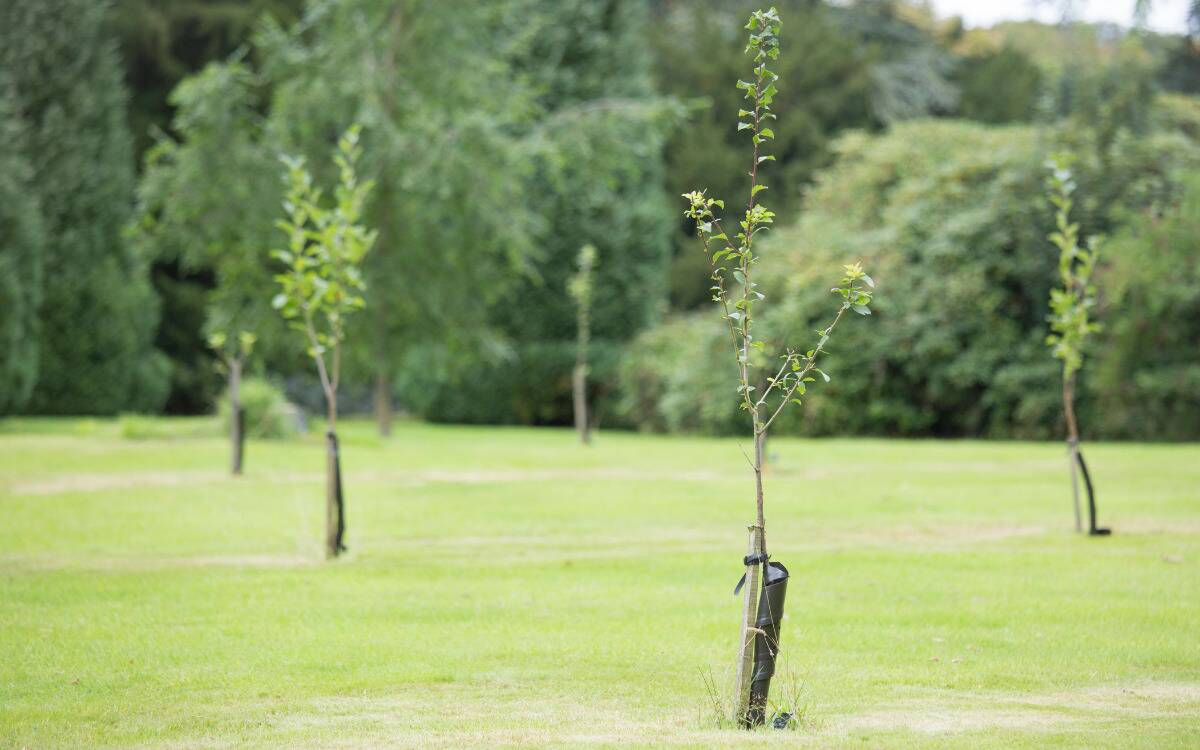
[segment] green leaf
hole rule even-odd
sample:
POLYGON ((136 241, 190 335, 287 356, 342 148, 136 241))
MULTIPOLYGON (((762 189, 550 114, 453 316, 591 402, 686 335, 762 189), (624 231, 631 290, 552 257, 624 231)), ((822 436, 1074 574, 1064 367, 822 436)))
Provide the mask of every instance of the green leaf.
POLYGON ((851 307, 857 313, 864 316, 871 315, 871 311, 868 306, 856 304, 851 307))

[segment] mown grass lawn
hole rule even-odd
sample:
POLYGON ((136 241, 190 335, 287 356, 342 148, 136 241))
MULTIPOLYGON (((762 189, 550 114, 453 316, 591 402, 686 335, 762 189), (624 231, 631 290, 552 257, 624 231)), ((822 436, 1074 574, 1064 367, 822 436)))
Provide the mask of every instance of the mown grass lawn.
POLYGON ((792 572, 783 639, 785 680, 801 684, 806 719, 796 732, 720 730, 714 725, 701 674, 729 683, 739 607, 733 594, 752 506, 751 479, 736 441, 601 434, 592 449, 580 448, 568 431, 403 425, 384 442, 363 422, 343 428, 350 554, 334 563, 321 560, 322 448, 319 438, 248 445, 246 477, 226 477, 227 444, 199 421, 166 422, 155 439, 124 440, 114 421, 0 421, 0 747, 458 747, 669 746, 1194 748, 1200 745, 1200 446, 1088 445, 1109 540, 1074 535, 1063 450, 1058 444, 857 440, 775 440, 767 488, 770 549, 792 572))

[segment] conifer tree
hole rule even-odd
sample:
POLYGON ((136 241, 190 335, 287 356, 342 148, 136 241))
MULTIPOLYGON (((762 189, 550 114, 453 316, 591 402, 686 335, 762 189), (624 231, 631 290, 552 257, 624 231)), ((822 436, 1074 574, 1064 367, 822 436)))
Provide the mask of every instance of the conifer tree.
POLYGON ((167 363, 152 347, 159 305, 149 283, 147 265, 122 237, 130 216, 133 176, 130 138, 124 111, 126 98, 115 49, 104 26, 108 3, 91 0, 8 0, 0 6, 0 68, 10 77, 10 103, 25 133, 21 150, 31 169, 30 189, 39 204, 45 236, 38 377, 29 408, 42 413, 105 413, 157 409, 165 395, 167 363))
POLYGON ((7 87, 0 79, 0 309, 3 313, 0 317, 0 414, 20 412, 27 403, 37 376, 38 364, 39 331, 37 312, 41 294, 43 238, 39 208, 29 189, 29 165, 19 149, 24 136, 21 126, 7 105, 7 87))

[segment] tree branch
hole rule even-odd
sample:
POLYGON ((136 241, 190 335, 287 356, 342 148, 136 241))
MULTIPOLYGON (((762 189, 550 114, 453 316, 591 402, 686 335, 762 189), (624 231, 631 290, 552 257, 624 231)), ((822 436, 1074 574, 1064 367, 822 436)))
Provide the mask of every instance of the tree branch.
MULTIPOLYGON (((797 372, 797 378, 784 395, 781 402, 772 415, 766 422, 761 431, 765 433, 772 423, 789 403, 795 391, 803 381, 804 377, 815 368, 816 360, 823 351, 824 341, 813 350, 813 355, 807 358, 807 364, 797 372)), ((827 339, 844 315, 850 305, 843 305, 830 325, 824 331, 822 338, 827 339)))

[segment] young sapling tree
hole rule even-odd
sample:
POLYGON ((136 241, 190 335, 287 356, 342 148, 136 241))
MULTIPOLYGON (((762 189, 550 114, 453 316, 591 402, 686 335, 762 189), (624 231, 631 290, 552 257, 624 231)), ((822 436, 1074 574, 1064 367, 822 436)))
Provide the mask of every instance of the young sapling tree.
POLYGON ((725 210, 724 202, 701 191, 686 193, 686 216, 693 220, 712 265, 712 292, 728 330, 737 371, 737 391, 740 408, 747 412, 752 429, 756 514, 750 533, 745 563, 743 610, 738 650, 734 720, 748 729, 764 722, 767 692, 777 650, 787 572, 781 564, 767 561, 763 481, 764 447, 770 429, 782 412, 792 404, 800 405, 809 383, 819 374, 827 383, 830 377, 817 366, 835 329, 847 311, 869 316, 874 283, 858 263, 845 266, 839 285, 831 290, 841 301, 830 323, 817 331, 817 344, 804 351, 792 349, 783 341, 777 364, 763 369, 756 363, 763 358, 766 342, 755 335, 756 310, 765 297, 754 278, 759 256, 755 248, 756 237, 773 224, 775 214, 758 201, 759 194, 767 188, 758 175, 761 165, 776 158, 764 152, 776 135, 770 125, 777 117, 770 109, 777 91, 778 77, 767 65, 779 56, 780 18, 775 8, 753 12, 746 27, 750 32, 746 52, 754 59, 753 79, 736 83, 748 104, 738 112, 738 130, 748 130, 752 146, 748 199, 736 233, 730 236, 717 212, 725 210))
POLYGON ((231 473, 236 476, 242 474, 243 467, 245 432, 245 412, 240 399, 240 386, 245 365, 252 352, 256 339, 255 335, 248 331, 240 331, 236 336, 230 337, 226 332, 215 332, 210 335, 208 342, 217 357, 217 370, 226 376, 230 407, 231 473))
POLYGON ((1098 258, 1099 240, 1094 236, 1084 248, 1080 243, 1079 225, 1070 220, 1075 184, 1070 168, 1072 160, 1068 154, 1058 154, 1046 163, 1051 172, 1047 181, 1051 202, 1056 210, 1056 228, 1048 237, 1059 251, 1058 268, 1061 286, 1051 289, 1049 322, 1052 333, 1046 339, 1054 357, 1062 361, 1062 393, 1076 529, 1082 531, 1079 491, 1079 476, 1081 472, 1087 489, 1089 517, 1088 534, 1095 536, 1108 535, 1111 530, 1097 527, 1095 499, 1092 482, 1079 445, 1080 440, 1075 405, 1077 375, 1084 362, 1084 348, 1087 338, 1101 327, 1091 319, 1091 310, 1096 306, 1096 291, 1090 280, 1098 258))
POLYGON ((590 418, 587 397, 587 380, 589 372, 588 353, 590 338, 590 322, 593 286, 593 270, 596 259, 596 248, 589 244, 581 248, 578 259, 578 271, 569 281, 568 290, 576 304, 577 314, 577 332, 576 359, 572 381, 574 421, 581 443, 587 446, 590 442, 590 418))
POLYGON ((360 220, 372 182, 358 182, 355 165, 361 154, 358 126, 353 126, 340 138, 334 159, 340 173, 333 208, 323 206, 321 193, 301 158, 286 158, 288 187, 284 208, 288 217, 277 224, 288 237, 288 248, 271 252, 287 269, 276 277, 282 288, 272 302, 305 338, 309 354, 314 360, 327 405, 326 556, 335 557, 344 550, 345 514, 336 426, 338 413, 337 398, 347 317, 364 306, 362 264, 375 239, 375 232, 367 229, 360 220))

